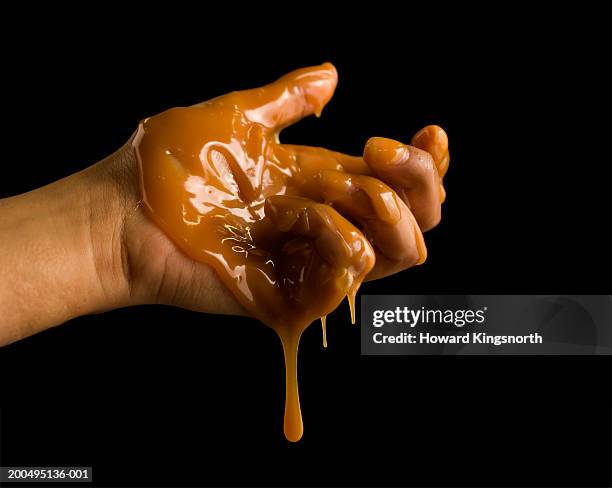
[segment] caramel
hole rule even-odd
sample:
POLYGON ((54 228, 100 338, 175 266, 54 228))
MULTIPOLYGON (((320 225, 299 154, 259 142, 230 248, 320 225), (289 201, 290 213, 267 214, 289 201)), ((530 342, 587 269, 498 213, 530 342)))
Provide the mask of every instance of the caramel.
MULTIPOLYGON (((301 333, 314 321, 321 318, 326 347, 325 318, 347 296, 351 307, 351 319, 355 321, 354 301, 359 286, 381 260, 383 265, 374 276, 388 275, 389 263, 403 262, 405 268, 425 259, 426 251, 421 232, 411 212, 395 190, 377 178, 364 158, 345 155, 324 149, 280 144, 279 131, 308 114, 319 115, 335 89, 337 77, 334 67, 327 63, 320 66, 298 70, 263 88, 231 93, 195 106, 175 108, 141 121, 133 143, 138 157, 143 202, 148 215, 188 256, 211 266, 245 309, 277 332, 283 345, 286 370, 285 435, 291 441, 298 441, 303 433, 297 382, 297 352, 301 333)), ((382 139, 368 142, 371 160, 392 161, 399 149, 386 147, 393 142, 382 139)), ((434 138, 425 134, 421 145, 431 144, 434 138)))

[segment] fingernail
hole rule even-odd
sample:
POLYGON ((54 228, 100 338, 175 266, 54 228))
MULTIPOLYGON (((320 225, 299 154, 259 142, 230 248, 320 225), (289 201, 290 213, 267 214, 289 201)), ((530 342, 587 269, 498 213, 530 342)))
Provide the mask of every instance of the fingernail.
POLYGON ((405 145, 397 141, 391 139, 379 137, 372 137, 367 142, 364 148, 364 159, 370 164, 380 166, 391 166, 405 160, 409 157, 409 148, 405 145))

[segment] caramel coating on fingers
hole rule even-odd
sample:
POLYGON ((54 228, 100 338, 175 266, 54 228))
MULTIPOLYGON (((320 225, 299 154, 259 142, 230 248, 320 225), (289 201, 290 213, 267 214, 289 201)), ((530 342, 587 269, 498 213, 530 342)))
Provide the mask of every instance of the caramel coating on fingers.
POLYGON ((441 204, 444 200, 446 194, 442 183, 442 179, 448 168, 449 161, 448 140, 444 131, 437 126, 428 126, 417 133, 413 138, 414 145, 410 146, 394 140, 378 137, 371 138, 367 143, 364 149, 364 160, 368 165, 374 175, 392 186, 408 205, 423 231, 429 230, 437 225, 441 216, 441 204))
POLYGON ((444 129, 436 125, 431 125, 422 129, 416 134, 412 138, 411 144, 416 147, 424 150, 431 154, 435 163, 440 179, 440 196, 441 204, 446 200, 446 191, 443 185, 443 179, 449 169, 450 158, 448 137, 444 129))

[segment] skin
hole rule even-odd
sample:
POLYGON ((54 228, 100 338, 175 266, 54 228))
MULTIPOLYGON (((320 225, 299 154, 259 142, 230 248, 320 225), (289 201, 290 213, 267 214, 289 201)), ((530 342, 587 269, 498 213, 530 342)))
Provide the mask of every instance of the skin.
MULTIPOLYGON (((0 347, 82 315, 133 305, 161 303, 209 313, 249 315, 222 283, 212 268, 185 255, 164 232, 151 221, 142 208, 137 157, 131 140, 110 156, 78 173, 36 190, 0 201, 0 347)), ((351 156, 327 150, 316 162, 321 175, 320 194, 311 196, 318 204, 353 220, 359 220, 360 200, 347 201, 337 189, 349 180, 358 187, 368 178, 367 187, 391 188, 398 197, 400 218, 391 227, 387 222, 372 220, 362 223, 368 237, 373 240, 377 261, 367 279, 377 279, 423 262, 425 256, 418 250, 424 248, 421 231, 429 230, 439 222, 441 204, 445 196, 442 179, 448 167, 448 141, 443 130, 436 126, 429 126, 414 135, 411 147, 389 139, 373 138, 366 143, 363 156, 351 156)), ((272 99, 280 101, 265 108, 266 123, 279 130, 314 112, 316 108, 309 99, 309 86, 298 86, 291 74, 261 89, 263 103, 272 99), (289 97, 278 97, 279 89, 288 89, 289 97)), ((337 80, 335 68, 330 63, 301 71, 302 75, 310 69, 323 74, 326 84, 315 76, 306 77, 307 83, 319 90, 328 90, 321 95, 326 103, 332 96, 337 80)), ((279 144, 283 150, 294 155, 307 174, 312 147, 279 144)), ((240 97, 239 91, 223 97, 240 97)))

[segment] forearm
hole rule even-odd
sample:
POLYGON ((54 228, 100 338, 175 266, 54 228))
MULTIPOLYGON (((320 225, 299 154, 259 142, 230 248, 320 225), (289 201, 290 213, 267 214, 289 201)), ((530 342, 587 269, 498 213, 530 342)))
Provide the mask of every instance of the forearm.
POLYGON ((124 205, 111 171, 113 155, 109 159, 59 181, 28 193, 0 201, 0 346, 62 323, 80 315, 98 312, 126 305, 130 296, 123 255, 122 238, 124 205))

